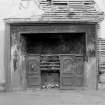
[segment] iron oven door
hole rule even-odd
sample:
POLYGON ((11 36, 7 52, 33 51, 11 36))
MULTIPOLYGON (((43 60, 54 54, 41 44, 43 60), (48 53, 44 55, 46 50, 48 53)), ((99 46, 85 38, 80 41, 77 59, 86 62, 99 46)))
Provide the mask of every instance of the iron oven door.
POLYGON ((38 55, 30 55, 32 56, 28 56, 27 63, 27 72, 26 76, 27 80, 27 86, 33 88, 40 88, 41 81, 40 72, 40 56, 38 55))
POLYGON ((60 58, 61 69, 60 76, 60 88, 63 89, 76 89, 83 88, 84 82, 83 84, 84 80, 84 67, 83 60, 83 56, 66 55, 61 55, 60 58))

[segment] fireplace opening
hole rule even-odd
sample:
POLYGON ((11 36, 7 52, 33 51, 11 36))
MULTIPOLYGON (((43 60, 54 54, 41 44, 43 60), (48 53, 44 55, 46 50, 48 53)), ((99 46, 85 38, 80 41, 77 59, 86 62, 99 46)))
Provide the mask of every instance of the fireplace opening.
MULTIPOLYGON (((36 59, 34 56, 38 55, 39 61, 39 69, 38 69, 40 74, 38 74, 38 72, 35 73, 36 67, 33 71, 34 64, 32 63, 32 66, 31 63, 30 63, 29 68, 28 68, 31 73, 27 72, 27 84, 30 84, 31 87, 35 85, 36 86, 35 82, 36 82, 35 78, 38 77, 37 74, 41 76, 41 82, 40 84, 41 88, 59 88, 60 86, 61 65, 60 59, 60 55, 68 55, 70 54, 83 55, 84 58, 86 50, 85 45, 85 33, 22 33, 21 36, 21 41, 23 44, 23 48, 25 52, 26 55, 28 56, 32 55, 33 57, 34 58, 32 59, 27 62, 32 62, 32 60, 35 58, 36 59), (30 82, 31 81, 33 82, 30 82)), ((36 60, 34 61, 36 62, 36 60)), ((27 68, 27 65, 26 66, 27 68)), ((36 66, 36 64, 35 65, 36 66)))

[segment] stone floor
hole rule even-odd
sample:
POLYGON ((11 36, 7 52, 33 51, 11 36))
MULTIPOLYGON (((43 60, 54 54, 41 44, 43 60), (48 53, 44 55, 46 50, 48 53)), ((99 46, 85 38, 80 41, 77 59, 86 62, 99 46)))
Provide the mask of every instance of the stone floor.
POLYGON ((73 91, 65 90, 67 91, 61 90, 36 90, 32 91, 28 90, 29 91, 21 92, 11 92, 5 93, 1 92, 0 95, 0 105, 105 105, 105 90, 101 91, 79 91, 71 90, 73 91))

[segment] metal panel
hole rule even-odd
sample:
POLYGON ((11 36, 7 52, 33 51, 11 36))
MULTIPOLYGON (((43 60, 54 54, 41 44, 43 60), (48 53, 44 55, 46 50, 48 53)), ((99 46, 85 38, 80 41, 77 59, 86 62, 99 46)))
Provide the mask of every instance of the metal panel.
POLYGON ((69 55, 62 55, 60 56, 61 64, 61 69, 60 76, 61 84, 60 82, 61 89, 74 89, 83 88, 84 83, 83 85, 84 79, 84 69, 83 60, 83 56, 69 55))
POLYGON ((32 55, 28 57, 27 64, 27 86, 32 88, 32 87, 36 88, 39 87, 40 89, 40 81, 41 83, 40 76, 40 56, 38 55, 32 55))

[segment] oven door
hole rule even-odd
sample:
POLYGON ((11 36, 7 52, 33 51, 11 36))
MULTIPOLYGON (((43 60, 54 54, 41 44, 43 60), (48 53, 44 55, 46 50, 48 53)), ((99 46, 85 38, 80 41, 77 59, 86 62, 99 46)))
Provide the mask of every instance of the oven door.
POLYGON ((38 55, 30 55, 32 56, 28 56, 27 61, 27 72, 26 72, 27 86, 30 88, 40 88, 41 81, 40 72, 40 56, 38 55))
POLYGON ((60 88, 63 89, 76 89, 83 88, 84 82, 83 84, 84 80, 84 67, 83 60, 83 56, 66 55, 61 55, 60 58, 61 69, 60 76, 60 88))

